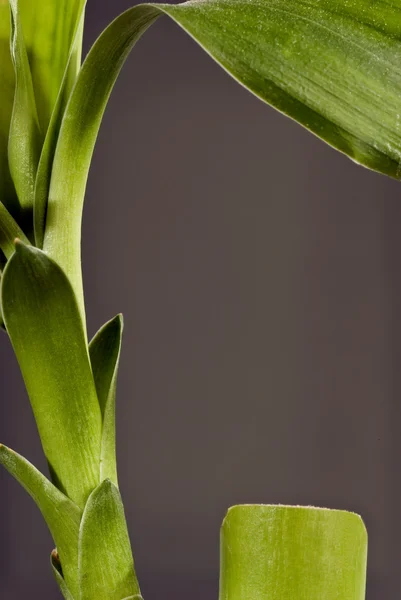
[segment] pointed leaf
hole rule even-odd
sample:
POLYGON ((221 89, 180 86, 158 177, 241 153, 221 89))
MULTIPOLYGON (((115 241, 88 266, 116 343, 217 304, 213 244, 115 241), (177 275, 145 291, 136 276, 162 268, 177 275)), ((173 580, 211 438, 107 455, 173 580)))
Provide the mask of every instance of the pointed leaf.
POLYGON ((103 422, 100 467, 100 480, 109 479, 117 486, 116 448, 115 429, 115 408, 117 373, 120 354, 123 325, 122 315, 118 315, 102 327, 94 337, 89 346, 90 358, 103 422))
POLYGON ((52 569, 53 574, 61 592, 65 600, 74 600, 67 586, 65 579, 64 579, 58 552, 54 549, 51 554, 50 561, 52 569))
POLYGON ((101 415, 90 365, 84 332, 75 297, 68 280, 58 265, 40 250, 18 243, 14 254, 6 266, 2 279, 2 295, 3 317, 25 381, 46 456, 51 467, 54 483, 82 508, 89 494, 99 482, 99 467, 101 432, 101 415))
POLYGON ((367 538, 366 530, 360 517, 353 513, 309 507, 272 505, 244 505, 230 508, 221 529, 221 551, 220 600, 335 600, 365 600, 367 538))
POLYGON ((18 0, 10 0, 11 13, 12 17, 11 50, 15 73, 16 83, 8 146, 9 165, 21 209, 21 216, 17 216, 20 225, 28 227, 28 223, 32 220, 34 189, 37 168, 39 160, 42 142, 42 135, 40 131, 28 55, 22 30, 21 17, 18 0))
POLYGON ((8 471, 24 488, 34 500, 42 514, 51 532, 53 539, 57 546, 65 576, 76 590, 77 584, 78 542, 79 529, 82 511, 29 462, 21 456, 3 445, 0 445, 0 462, 8 471))
POLYGON ((9 170, 8 161, 8 142, 11 116, 14 98, 15 84, 15 79, 14 70, 11 58, 10 41, 10 10, 8 0, 0 0, 0 82, 1 96, 0 119, 0 201, 10 210, 18 210, 18 202, 9 170))
POLYGON ((104 480, 94 491, 89 498, 83 514, 79 539, 79 567, 81 600, 119 600, 132 596, 141 595, 136 577, 123 506, 118 489, 108 480, 104 480))

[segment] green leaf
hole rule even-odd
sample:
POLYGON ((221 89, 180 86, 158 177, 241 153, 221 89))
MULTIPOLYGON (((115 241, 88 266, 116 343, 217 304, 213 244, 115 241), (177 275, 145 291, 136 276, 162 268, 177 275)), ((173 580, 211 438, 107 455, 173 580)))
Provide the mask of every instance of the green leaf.
POLYGON ((30 399, 44 450, 50 466, 54 483, 82 509, 90 493, 99 484, 99 468, 101 433, 101 415, 88 354, 84 330, 73 291, 67 278, 58 265, 41 251, 18 242, 14 254, 6 266, 2 279, 2 295, 3 317, 23 375, 30 399))
POLYGON ((103 422, 101 455, 100 462, 100 480, 109 479, 117 486, 116 446, 115 431, 115 420, 116 386, 119 360, 121 349, 121 342, 123 327, 123 320, 122 315, 118 315, 102 327, 94 337, 89 346, 90 358, 103 422))
POLYGON ((185 30, 229 73, 257 96, 298 121, 333 146, 363 165, 397 178, 401 177, 401 23, 399 2, 360 0, 308 0, 204 0, 175 5, 144 5, 136 6, 119 16, 101 35, 92 48, 81 70, 66 110, 55 155, 50 188, 44 247, 62 267, 70 278, 84 314, 80 259, 80 234, 83 202, 90 161, 103 114, 114 83, 127 56, 139 37, 160 14, 168 14, 185 30))
POLYGON ((65 580, 63 574, 59 557, 57 550, 53 550, 51 554, 50 561, 52 569, 53 574, 61 592, 65 600, 74 600, 74 599, 69 590, 65 580))
POLYGON ((17 216, 19 223, 29 231, 28 223, 32 221, 34 190, 35 180, 42 142, 42 135, 40 131, 29 62, 23 34, 18 0, 10 0, 12 20, 11 43, 11 53, 14 66, 16 82, 12 115, 11 119, 8 148, 9 166, 19 201, 21 214, 17 216))
POLYGON ((109 480, 105 480, 95 489, 89 498, 82 517, 79 541, 79 565, 81 600, 120 600, 128 597, 141 595, 136 577, 122 501, 117 487, 109 480))
POLYGON ((16 78, 16 87, 9 143, 9 161, 12 175, 22 209, 21 224, 26 227, 30 223, 29 234, 32 230, 32 213, 34 202, 36 203, 35 225, 36 233, 40 245, 43 238, 43 227, 51 165, 62 115, 79 69, 82 43, 82 28, 79 23, 83 20, 84 0, 10 0, 13 18, 13 29, 12 44, 16 78), (46 132, 48 133, 44 150, 41 160, 38 181, 36 181, 40 156, 46 132))
POLYGON ((18 212, 18 202, 9 170, 8 161, 8 142, 15 87, 15 79, 14 70, 11 58, 10 43, 10 10, 8 0, 0 0, 0 82, 1 96, 0 119, 0 201, 11 211, 18 212))
MULTIPOLYGON (((40 249, 43 245, 46 213, 50 184, 52 165, 59 132, 66 105, 81 65, 81 58, 85 0, 78 2, 68 2, 69 15, 75 25, 73 40, 67 40, 71 44, 70 53, 57 99, 54 107, 40 158, 35 185, 34 210, 34 222, 35 244, 40 249)), ((60 6, 53 0, 53 6, 60 6)), ((53 82, 52 77, 49 82, 53 82)))
POLYGON ((6 258, 10 258, 13 253, 14 253, 15 249, 14 243, 16 238, 17 238, 27 243, 29 243, 27 238, 14 219, 1 201, 0 203, 0 248, 6 257, 6 258))
POLYGON ((80 66, 80 61, 82 37, 77 41, 76 50, 76 60, 71 65, 70 57, 73 44, 86 0, 17 0, 25 43, 28 53, 34 91, 41 130, 46 132, 58 98, 67 67, 70 61, 70 69, 69 78, 64 100, 68 98, 80 66))
POLYGON ((225 69, 242 84, 262 99, 296 120, 333 146, 363 165, 397 178, 401 178, 401 5, 399 0, 335 0, 206 0, 188 2, 182 5, 164 5, 163 9, 187 32, 225 69))
POLYGON ((104 111, 113 86, 126 58, 135 42, 157 17, 160 13, 156 8, 146 7, 136 7, 112 23, 97 41, 86 59, 78 77, 64 116, 54 159, 47 210, 45 237, 43 247, 57 262, 63 269, 71 281, 80 305, 81 315, 85 314, 82 284, 80 247, 81 225, 83 201, 91 158, 104 111))
POLYGON ((8 471, 24 488, 34 500, 46 521, 58 550, 66 579, 73 589, 77 589, 78 543, 79 530, 82 512, 78 507, 61 492, 27 460, 4 445, 0 445, 0 462, 8 471))
POLYGON ((221 551, 220 600, 350 600, 365 600, 367 538, 366 530, 360 517, 354 513, 309 507, 262 505, 244 505, 230 508, 221 529, 221 551))

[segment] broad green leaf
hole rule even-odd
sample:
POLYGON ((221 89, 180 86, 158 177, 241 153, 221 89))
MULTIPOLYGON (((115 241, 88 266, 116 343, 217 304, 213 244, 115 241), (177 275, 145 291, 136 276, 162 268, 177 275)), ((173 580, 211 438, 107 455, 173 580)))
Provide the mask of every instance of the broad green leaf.
POLYGON ((10 41, 10 10, 8 0, 0 0, 0 82, 1 96, 0 119, 0 201, 11 211, 18 212, 18 202, 9 170, 8 161, 8 144, 10 124, 14 97, 15 85, 15 79, 14 70, 11 58, 10 41))
POLYGON ((101 415, 89 359, 84 331, 75 296, 67 278, 58 265, 43 252, 33 247, 18 243, 14 254, 6 266, 2 279, 2 295, 3 317, 25 381, 44 450, 50 466, 54 483, 82 509, 90 493, 99 482, 99 469, 101 434, 101 415))
POLYGON ((89 346, 90 358, 103 422, 101 455, 100 462, 100 480, 109 479, 117 486, 116 446, 115 419, 116 389, 118 366, 121 348, 121 342, 123 327, 123 320, 122 315, 118 315, 102 327, 94 337, 89 346))
POLYGON ((81 600, 119 600, 140 594, 133 561, 122 501, 118 489, 111 481, 105 480, 95 489, 89 498, 82 517, 79 539, 79 568, 81 600))
POLYGON ((66 580, 70 582, 72 589, 77 589, 78 543, 79 530, 82 512, 78 507, 52 484, 49 480, 24 458, 4 445, 0 445, 0 462, 8 471, 24 488, 34 500, 42 514, 48 526, 57 547, 66 580))
POLYGON ((56 151, 51 180, 44 246, 70 277, 84 315, 80 260, 80 233, 83 201, 90 162, 99 127, 110 93, 124 61, 138 38, 161 13, 168 14, 202 46, 225 70, 257 96, 296 120, 333 146, 363 165, 397 178, 401 177, 401 22, 399 1, 369 0, 276 0, 204 0, 175 5, 138 5, 121 15, 102 33, 89 54, 79 75, 65 114, 56 151))
POLYGON ((365 600, 367 541, 366 530, 360 516, 349 512, 308 507, 273 505, 244 505, 230 508, 221 529, 221 564, 219 600, 365 600))
POLYGON ((53 574, 61 592, 65 600, 74 600, 74 599, 69 590, 65 581, 62 570, 59 555, 56 549, 51 554, 50 561, 53 574))
POLYGON ((164 5, 163 9, 183 28, 225 69, 242 84, 262 99, 296 120, 333 146, 363 165, 397 178, 401 178, 401 4, 399 0, 283 0, 206 0, 188 2, 182 5, 164 5))
POLYGON ((6 258, 10 258, 15 251, 15 247, 14 243, 16 238, 17 238, 27 243, 29 243, 25 235, 7 209, 0 201, 0 248, 6 257, 6 258))
POLYGON ((27 226, 32 221, 35 178, 42 144, 42 135, 40 130, 29 62, 23 34, 18 0, 10 0, 11 13, 12 17, 11 50, 15 73, 15 90, 9 137, 8 154, 10 170, 18 197, 20 206, 19 223, 27 230, 29 236, 31 227, 27 226))
POLYGON ((75 24, 74 36, 71 42, 70 53, 64 75, 48 128, 39 163, 35 185, 34 208, 34 222, 35 244, 40 249, 43 245, 46 211, 49 192, 52 166, 58 136, 65 108, 81 64, 81 58, 85 0, 69 3, 70 16, 74 16, 75 24))

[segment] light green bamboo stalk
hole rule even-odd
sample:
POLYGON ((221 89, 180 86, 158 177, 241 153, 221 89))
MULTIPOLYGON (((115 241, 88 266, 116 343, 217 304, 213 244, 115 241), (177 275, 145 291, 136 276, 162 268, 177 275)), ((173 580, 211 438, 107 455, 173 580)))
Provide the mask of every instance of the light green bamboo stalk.
MULTIPOLYGON (((138 4, 116 18, 95 42, 82 67, 80 63, 85 0, 0 0, 0 246, 2 319, 21 368, 50 471, 50 480, 36 470, 29 462, 5 446, 0 446, 0 462, 25 488, 41 510, 57 548, 51 555, 51 567, 62 594, 69 600, 136 600, 141 599, 118 484, 115 444, 116 384, 122 337, 122 316, 117 316, 101 328, 89 345, 87 339, 80 253, 82 212, 87 178, 95 142, 111 91, 127 56, 146 29, 162 15, 171 18, 243 86, 362 165, 398 179, 401 175, 401 5, 399 0, 307 0, 195 0, 178 5, 138 4)), ((352 513, 307 507, 247 505, 230 509, 222 526, 220 600, 362 600, 365 595, 367 537, 361 518, 352 513)))

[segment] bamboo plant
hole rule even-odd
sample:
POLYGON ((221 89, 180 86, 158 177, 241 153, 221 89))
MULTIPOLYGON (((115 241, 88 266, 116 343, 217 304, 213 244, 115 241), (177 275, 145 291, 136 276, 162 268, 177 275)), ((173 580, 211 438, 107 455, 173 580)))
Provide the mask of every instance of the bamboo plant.
MULTIPOLYGON (((168 17, 195 40, 214 60, 253 94, 295 120, 359 164, 398 179, 401 175, 401 0, 194 0, 181 4, 138 4, 115 19, 100 35, 81 66, 85 0, 0 0, 0 207, 1 325, 9 338, 21 369, 49 468, 48 478, 8 446, 0 445, 0 462, 34 499, 55 541, 50 565, 65 600, 131 600, 141 598, 117 478, 115 432, 116 383, 123 325, 120 314, 104 325, 89 343, 87 339, 80 250, 81 222, 86 183, 95 141, 112 88, 126 59, 139 37, 161 16, 168 17)), ((221 527, 220 600, 362 600, 365 596, 367 537, 361 517, 352 513, 318 508, 265 505, 247 505, 230 508, 221 527)))

